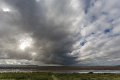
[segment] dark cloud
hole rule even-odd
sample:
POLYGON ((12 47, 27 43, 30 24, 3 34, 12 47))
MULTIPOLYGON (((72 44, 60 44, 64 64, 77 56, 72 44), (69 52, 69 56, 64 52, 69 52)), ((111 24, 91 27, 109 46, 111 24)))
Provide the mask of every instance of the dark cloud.
MULTIPOLYGON (((67 9, 69 9, 68 4, 69 1, 63 0, 62 1, 56 0, 51 5, 46 5, 47 2, 43 1, 39 2, 37 2, 34 0, 5 0, 7 4, 8 4, 15 8, 20 13, 21 17, 19 17, 20 21, 16 22, 21 25, 17 26, 18 28, 25 33, 32 34, 31 36, 34 40, 34 51, 37 52, 37 55, 34 60, 38 61, 42 61, 45 63, 53 64, 58 64, 67 65, 76 64, 75 58, 76 60, 76 58, 68 54, 72 52, 72 46, 74 43, 75 42, 72 35, 74 34, 68 29, 71 27, 69 27, 71 23, 67 22, 67 18, 65 21, 65 15, 70 17, 71 13, 68 13, 67 9), (63 21, 59 21, 60 16, 64 18, 63 21), (54 14, 53 17, 54 18, 48 18, 52 15, 50 14, 54 14), (51 9, 52 12, 50 13, 49 14, 48 9, 51 9), (41 47, 42 47, 42 49, 38 49, 41 47), (57 24, 58 23, 60 24, 57 24)), ((15 50, 9 50, 5 52, 8 53, 8 57, 12 59, 12 58, 25 59, 31 59, 30 51, 22 52, 15 50)))
POLYGON ((119 55, 120 47, 119 40, 120 42, 120 29, 119 24, 120 20, 120 16, 119 12, 120 12, 119 0, 113 0, 115 1, 107 0, 0 0, 0 60, 1 58, 0 63, 1 65, 1 62, 16 64, 18 60, 20 64, 26 64, 28 61, 28 64, 34 63, 44 65, 44 63, 48 64, 73 65, 105 65, 118 64, 120 61, 119 55), (9 61, 4 61, 7 60, 9 61))

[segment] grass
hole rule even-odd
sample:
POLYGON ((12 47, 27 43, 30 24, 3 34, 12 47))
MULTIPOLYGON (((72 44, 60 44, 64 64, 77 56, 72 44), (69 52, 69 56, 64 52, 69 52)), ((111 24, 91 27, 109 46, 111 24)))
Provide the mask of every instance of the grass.
POLYGON ((7 73, 0 73, 0 80, 120 80, 120 74, 82 74, 74 73, 70 74, 62 73, 54 73, 40 72, 34 72, 30 73, 32 72, 24 73, 20 72, 14 73, 16 72, 12 73, 14 72, 10 73, 11 72, 7 73))

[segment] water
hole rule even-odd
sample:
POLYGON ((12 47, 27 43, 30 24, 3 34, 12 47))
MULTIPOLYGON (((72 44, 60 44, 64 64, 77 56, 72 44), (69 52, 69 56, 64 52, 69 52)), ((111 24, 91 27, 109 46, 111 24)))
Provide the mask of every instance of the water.
POLYGON ((119 74, 120 72, 120 70, 59 70, 61 71, 57 70, 37 70, 29 69, 31 70, 27 69, 23 70, 25 69, 0 69, 0 73, 9 72, 47 72, 60 73, 87 73, 91 72, 96 73, 114 73, 119 74))
POLYGON ((96 73, 114 73, 119 74, 120 72, 120 70, 73 70, 75 71, 72 70, 70 71, 52 71, 55 73, 87 73, 91 72, 96 73))
POLYGON ((120 70, 81 70, 77 73, 87 73, 91 72, 96 73, 115 73, 119 74, 120 72, 120 70))

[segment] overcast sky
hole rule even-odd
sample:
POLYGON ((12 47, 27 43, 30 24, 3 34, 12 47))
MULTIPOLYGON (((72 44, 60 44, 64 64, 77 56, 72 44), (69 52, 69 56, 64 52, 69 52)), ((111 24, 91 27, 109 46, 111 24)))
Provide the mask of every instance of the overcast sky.
POLYGON ((78 65, 82 66, 85 65, 89 66, 96 65, 120 65, 120 4, 119 6, 120 0, 0 0, 0 63, 1 65, 5 64, 22 65, 32 65, 32 64, 44 66, 45 65, 78 65))

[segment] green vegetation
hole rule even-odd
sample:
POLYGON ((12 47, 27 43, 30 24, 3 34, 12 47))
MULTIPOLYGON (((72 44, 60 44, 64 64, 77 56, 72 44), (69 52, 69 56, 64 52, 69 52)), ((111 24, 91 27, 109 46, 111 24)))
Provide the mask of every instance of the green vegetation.
POLYGON ((120 74, 92 74, 94 73, 90 74, 92 73, 86 74, 82 74, 74 73, 70 74, 64 73, 49 73, 45 72, 47 73, 43 72, 31 72, 33 73, 29 72, 25 73, 19 72, 15 73, 11 72, 12 73, 0 73, 0 80, 120 80, 120 74))

